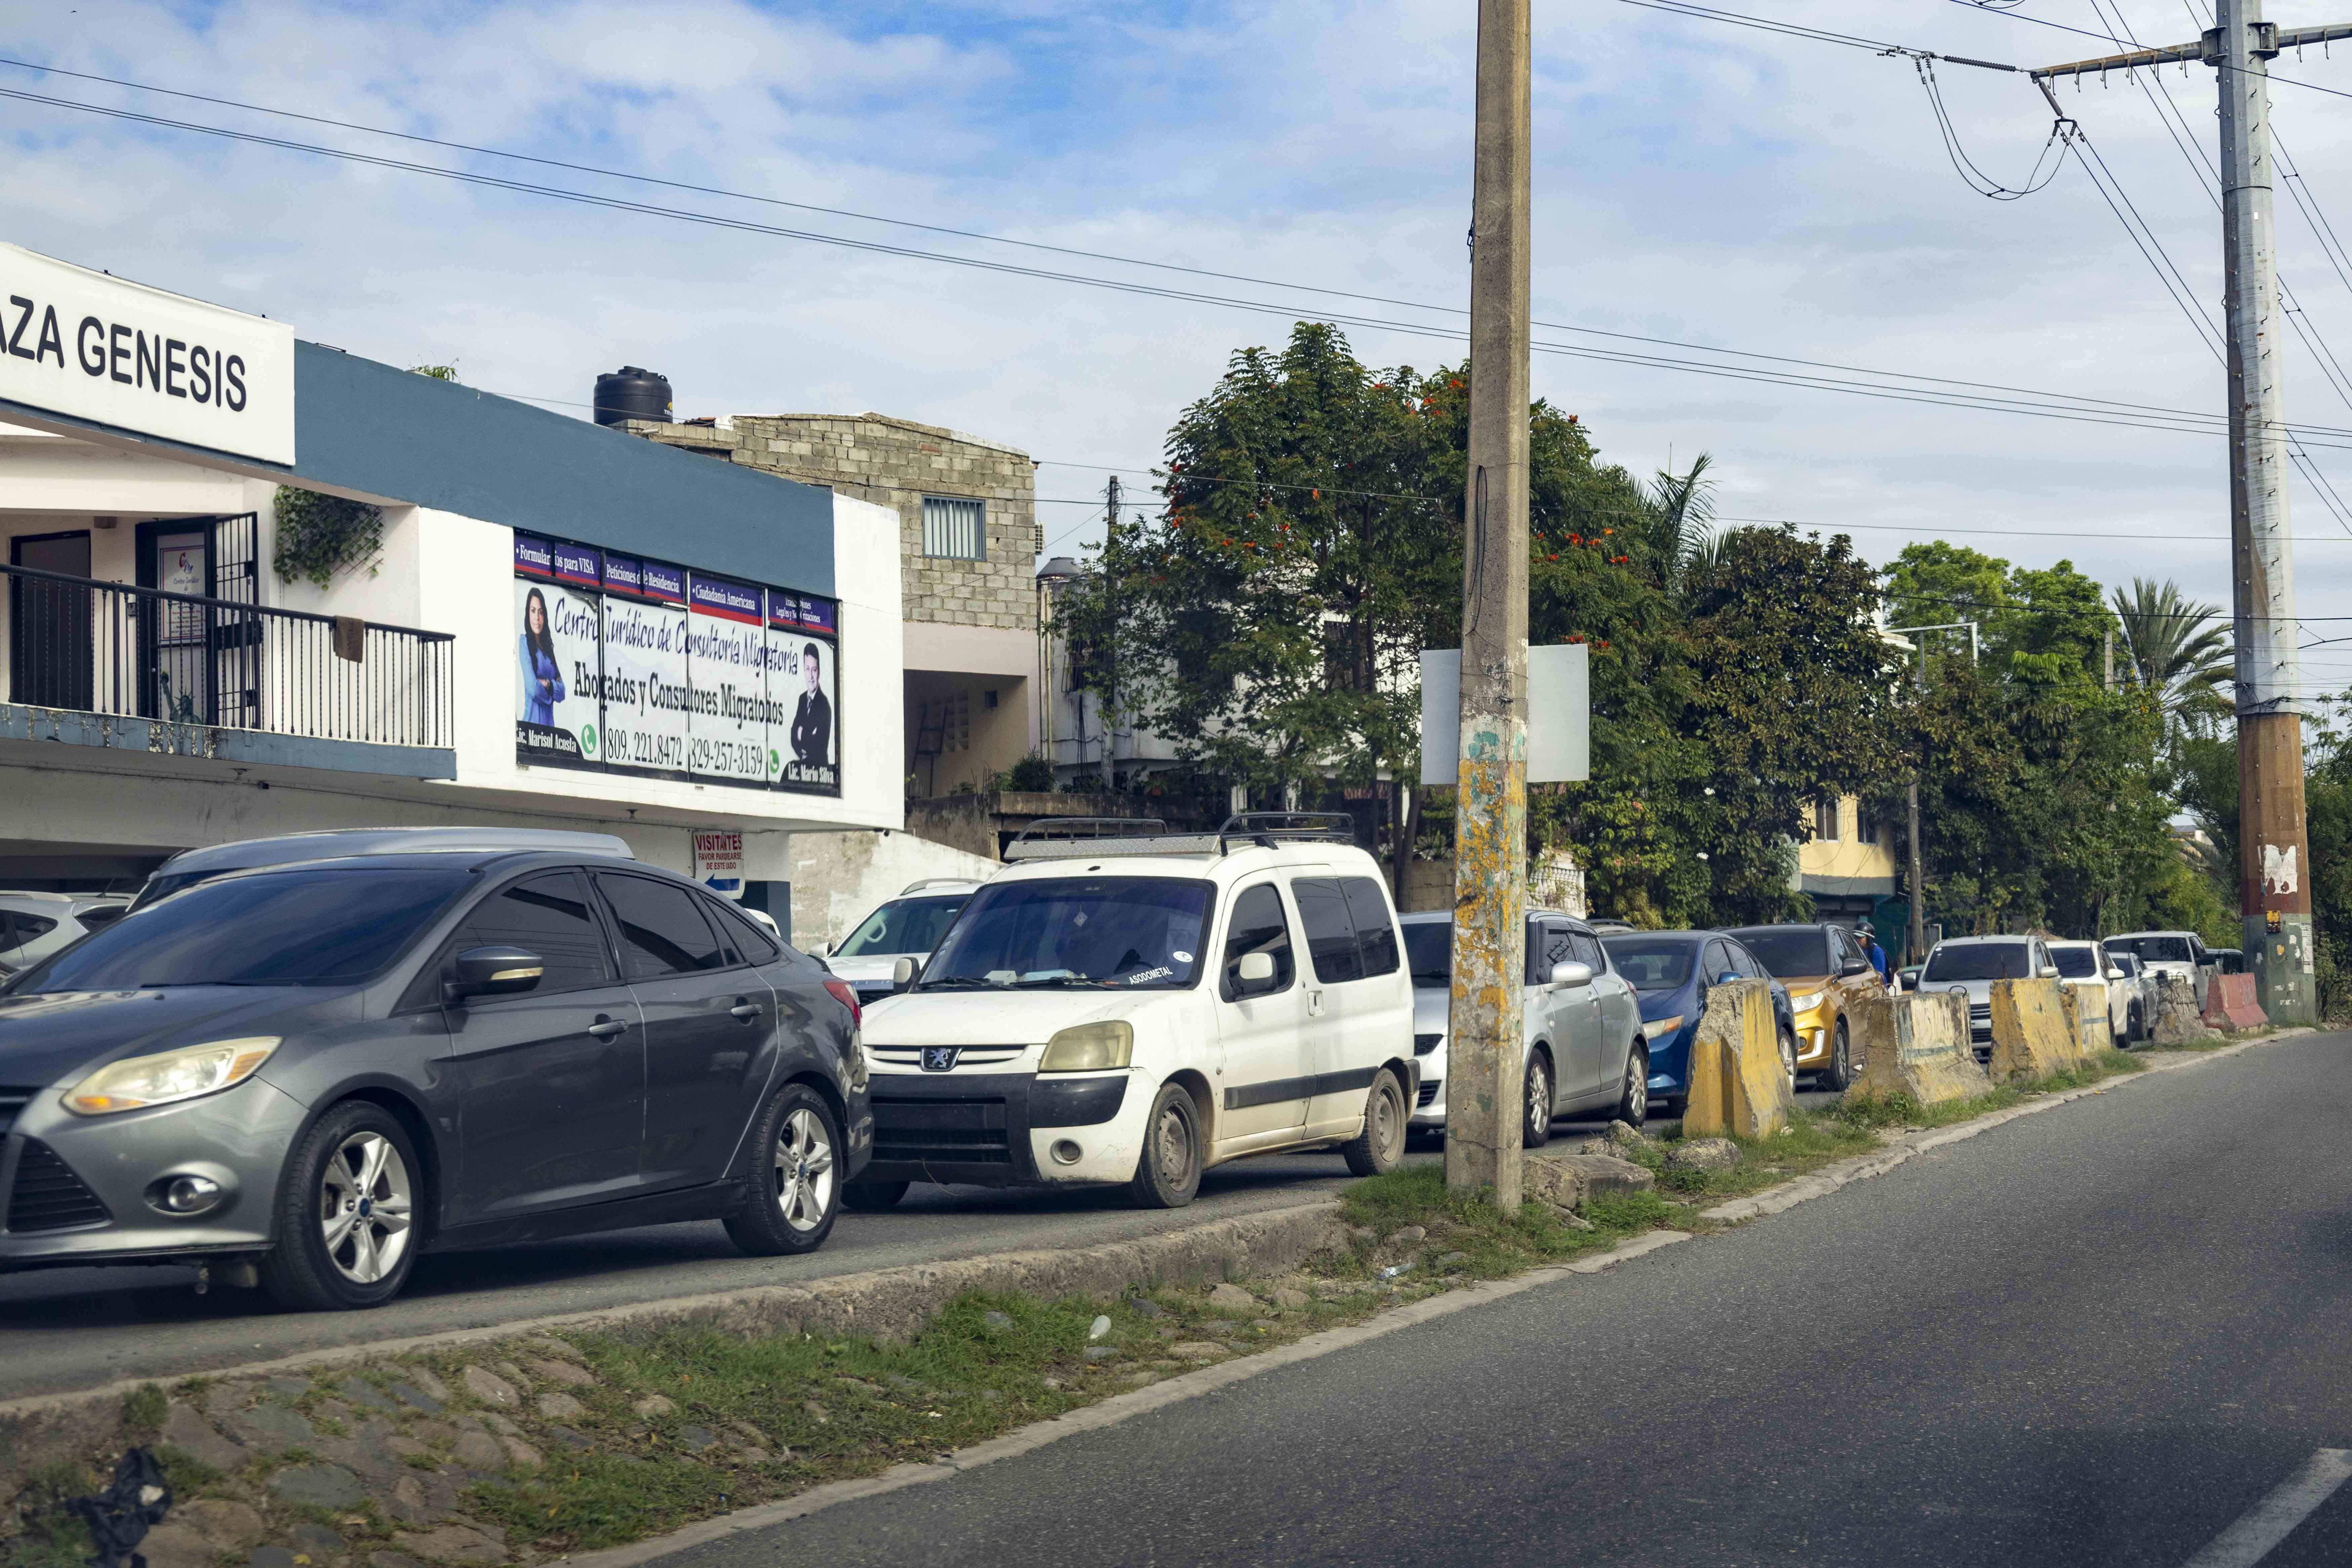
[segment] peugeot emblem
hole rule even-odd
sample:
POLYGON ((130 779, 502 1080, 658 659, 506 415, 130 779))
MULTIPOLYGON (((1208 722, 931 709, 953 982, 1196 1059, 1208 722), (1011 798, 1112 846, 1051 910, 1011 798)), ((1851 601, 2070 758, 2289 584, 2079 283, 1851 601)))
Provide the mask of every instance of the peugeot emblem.
POLYGON ((949 1071, 954 1068, 959 1053, 958 1047, 924 1047, 921 1064, 923 1070, 931 1072, 949 1071))

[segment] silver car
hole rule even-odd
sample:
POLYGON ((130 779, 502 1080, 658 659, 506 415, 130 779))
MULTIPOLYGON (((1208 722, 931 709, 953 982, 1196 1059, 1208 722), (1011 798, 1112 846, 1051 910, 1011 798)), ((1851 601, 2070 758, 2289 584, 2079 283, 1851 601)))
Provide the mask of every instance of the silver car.
POLYGON ((858 923, 839 943, 815 952, 832 973, 851 984, 864 1004, 871 1005, 897 990, 895 975, 899 959, 908 959, 919 973, 980 884, 966 879, 927 879, 909 884, 898 897, 887 900, 858 923))
POLYGON ((127 895, 32 891, 0 891, 0 979, 32 965, 120 916, 131 902, 127 895))
MULTIPOLYGON (((1524 1011, 1526 1045, 1523 1145, 1537 1148, 1548 1141, 1552 1119, 1562 1114, 1603 1112, 1639 1127, 1649 1113, 1648 1048, 1635 991, 1614 968, 1590 925, 1562 912, 1537 911, 1528 916, 1524 1011)), ((1445 1063, 1451 987, 1451 915, 1434 911, 1400 917, 1414 989, 1414 1049, 1422 1079, 1411 1126, 1418 1131, 1442 1131, 1445 1121, 1445 1063)))

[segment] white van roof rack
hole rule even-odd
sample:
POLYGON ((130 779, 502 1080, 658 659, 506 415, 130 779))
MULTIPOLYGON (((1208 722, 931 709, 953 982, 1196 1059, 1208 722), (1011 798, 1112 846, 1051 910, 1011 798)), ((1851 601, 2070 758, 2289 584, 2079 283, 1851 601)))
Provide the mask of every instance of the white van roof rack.
POLYGON ((1023 830, 1003 852, 1006 862, 1122 856, 1223 856, 1245 847, 1273 847, 1277 842, 1324 842, 1354 845, 1354 820, 1345 813, 1270 812, 1237 813, 1213 832, 1181 834, 1168 832, 1166 822, 1156 818, 1067 818, 1036 822, 1023 830))
POLYGON ((920 879, 907 885, 898 896, 902 898, 910 896, 928 889, 943 886, 952 886, 969 888, 977 886, 973 879, 965 877, 936 877, 920 879))

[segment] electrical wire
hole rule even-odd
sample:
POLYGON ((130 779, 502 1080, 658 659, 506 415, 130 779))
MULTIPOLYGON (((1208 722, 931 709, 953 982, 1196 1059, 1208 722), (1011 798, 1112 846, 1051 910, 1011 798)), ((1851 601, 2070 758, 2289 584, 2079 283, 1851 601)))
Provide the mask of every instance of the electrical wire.
MULTIPOLYGON (((1456 316, 1467 316, 1464 308, 1247 275, 1015 238, 915 220, 833 207, 415 134, 352 121, 0 57, 1 65, 467 153, 695 193, 982 241, 992 244, 1263 287, 1282 289, 1456 316)), ((1600 329, 1538 319, 1530 325, 1545 330, 1944 387, 2004 394, 2104 409, 2114 408, 2199 419, 2217 419, 2221 416, 2111 399, 1866 367, 1600 329)), ((59 100, 58 103, 96 110, 99 107, 59 100)), ((525 399, 586 407, 563 399, 525 399)), ((2352 437, 2352 428, 2329 432, 2352 437)), ((189 127, 219 133, 216 127, 189 127)))
MULTIPOLYGON (((1974 0, 1950 0, 1970 9, 2002 16, 2065 32, 2137 48, 2141 46, 2110 33, 2095 31, 2056 22, 2016 9, 1981 5, 1974 0)), ((2352 91, 2329 88, 2294 78, 2273 76, 2266 71, 2260 73, 2272 80, 2333 96, 2352 98, 2352 91)), ((2228 69, 2243 74, 2258 74, 2244 72, 2244 68, 2217 66, 2216 69, 2228 69)))
POLYGON ((2038 155, 2022 188, 2008 188, 1983 173, 1966 153, 1940 93, 1932 58, 1915 58, 1915 68, 1925 89, 1947 154, 1956 172, 1975 194, 1998 201, 2015 201, 2037 193, 2054 179, 2065 158, 2061 143, 2065 121, 2053 124, 2050 137, 2038 155), (2058 158, 2051 159, 2053 149, 2059 149, 2058 158), (2050 165, 2048 174, 2042 174, 2045 162, 2050 165))

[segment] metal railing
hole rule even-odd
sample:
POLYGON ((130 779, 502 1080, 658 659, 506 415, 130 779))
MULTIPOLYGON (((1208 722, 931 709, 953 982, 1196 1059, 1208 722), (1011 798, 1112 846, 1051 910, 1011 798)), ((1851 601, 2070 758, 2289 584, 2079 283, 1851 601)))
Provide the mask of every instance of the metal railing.
POLYGON ((93 580, 13 565, 0 565, 5 583, 6 693, 15 704, 325 739, 440 748, 452 746, 454 635, 93 580))

